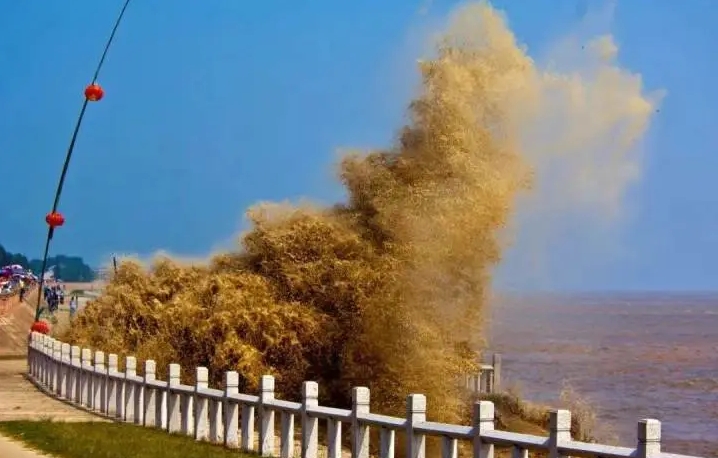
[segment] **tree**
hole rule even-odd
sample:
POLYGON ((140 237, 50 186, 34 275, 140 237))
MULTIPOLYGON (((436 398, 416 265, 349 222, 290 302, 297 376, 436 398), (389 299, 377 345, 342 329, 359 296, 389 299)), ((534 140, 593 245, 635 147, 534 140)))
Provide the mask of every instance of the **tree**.
MULTIPOLYGON (((84 262, 83 258, 78 256, 57 255, 48 258, 47 267, 54 267, 54 273, 56 278, 69 282, 85 282, 94 280, 94 272, 92 268, 84 262)), ((4 266, 12 264, 16 264, 20 265, 24 268, 32 270, 35 274, 40 275, 42 268, 42 259, 36 259, 29 260, 25 255, 18 253, 12 253, 8 251, 0 244, 0 266, 4 266)))

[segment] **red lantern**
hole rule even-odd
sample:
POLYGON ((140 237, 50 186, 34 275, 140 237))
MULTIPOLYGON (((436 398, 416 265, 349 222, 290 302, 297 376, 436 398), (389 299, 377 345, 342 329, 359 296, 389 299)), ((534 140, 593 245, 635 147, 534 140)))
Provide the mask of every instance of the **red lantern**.
POLYGON ((47 214, 45 220, 48 225, 52 228, 60 227, 64 224, 65 220, 62 214, 58 212, 52 212, 47 214))
POLYGON ((92 83, 86 87, 84 94, 87 100, 92 101, 98 101, 102 99, 104 95, 104 92, 101 86, 95 83, 92 83))
POLYGON ((48 323, 47 322, 38 320, 39 321, 35 321, 31 327, 31 331, 33 332, 37 332, 46 335, 50 333, 50 328, 48 323))

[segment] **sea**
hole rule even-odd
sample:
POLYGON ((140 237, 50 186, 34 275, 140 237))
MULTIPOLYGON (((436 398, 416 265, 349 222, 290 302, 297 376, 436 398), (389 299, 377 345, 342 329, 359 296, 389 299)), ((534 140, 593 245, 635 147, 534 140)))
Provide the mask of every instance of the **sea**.
POLYGON ((718 293, 589 293, 583 294, 546 294, 502 297, 493 302, 490 349, 503 354, 502 383, 519 391, 524 398, 545 405, 560 405, 560 392, 568 390, 587 402, 596 411, 596 434, 615 445, 635 446, 638 419, 656 418, 662 422, 662 450, 666 452, 718 458, 718 293))

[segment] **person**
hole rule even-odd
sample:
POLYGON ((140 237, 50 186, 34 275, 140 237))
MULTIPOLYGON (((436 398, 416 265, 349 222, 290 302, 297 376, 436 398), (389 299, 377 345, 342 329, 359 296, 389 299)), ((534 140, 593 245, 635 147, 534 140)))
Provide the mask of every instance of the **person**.
POLYGON ((46 301, 48 305, 48 308, 51 313, 55 312, 57 308, 57 296, 55 291, 54 288, 50 288, 46 297, 46 301))
POLYGON ((70 299, 69 305, 69 309, 70 317, 71 319, 73 317, 77 310, 78 303, 77 296, 72 296, 70 299))
POLYGON ((25 285, 23 283, 19 291, 19 296, 20 302, 23 302, 25 297, 26 291, 25 285))

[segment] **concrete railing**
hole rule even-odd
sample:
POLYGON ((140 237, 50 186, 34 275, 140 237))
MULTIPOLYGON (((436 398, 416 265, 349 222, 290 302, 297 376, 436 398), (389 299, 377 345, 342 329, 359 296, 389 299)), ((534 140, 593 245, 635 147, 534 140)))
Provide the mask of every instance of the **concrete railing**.
POLYGON ((466 374, 460 381, 460 386, 465 388, 472 392, 477 394, 484 393, 494 393, 500 391, 501 387, 501 375, 502 359, 499 353, 493 354, 491 364, 481 364, 477 375, 466 374))
POLYGON ((370 412, 370 390, 364 386, 352 389, 353 404, 350 410, 318 405, 318 384, 309 380, 303 383, 301 403, 275 399, 275 379, 268 375, 261 377, 259 395, 238 393, 238 372, 225 372, 223 389, 208 387, 208 369, 203 367, 196 368, 196 384, 192 386, 180 384, 180 365, 170 364, 168 381, 155 380, 156 364, 152 359, 144 362, 144 376, 137 376, 137 360, 133 357, 126 357, 124 372, 118 371, 118 356, 70 345, 41 334, 31 333, 28 354, 29 376, 49 393, 113 419, 182 434, 234 448, 257 452, 264 456, 294 457, 297 453, 303 458, 317 458, 319 451, 319 420, 326 420, 326 456, 330 458, 342 457, 342 426, 349 425, 351 458, 369 458, 369 429, 376 428, 379 432, 378 458, 394 458, 396 432, 405 433, 407 458, 425 458, 426 437, 441 438, 441 458, 458 458, 459 441, 468 442, 475 458, 493 458, 495 448, 512 448, 514 458, 529 458, 529 451, 548 452, 548 457, 641 458, 697 458, 661 452, 661 423, 650 418, 639 422, 636 448, 617 447, 573 441, 570 434, 571 414, 568 410, 553 410, 550 414, 550 436, 542 437, 495 430, 494 404, 486 400, 474 403, 472 424, 464 426, 431 422, 426 419, 427 402, 423 394, 412 394, 407 397, 406 418, 393 417, 370 412), (278 442, 274 425, 278 415, 280 424, 278 442), (298 418, 299 439, 295 440, 295 422, 298 418))

